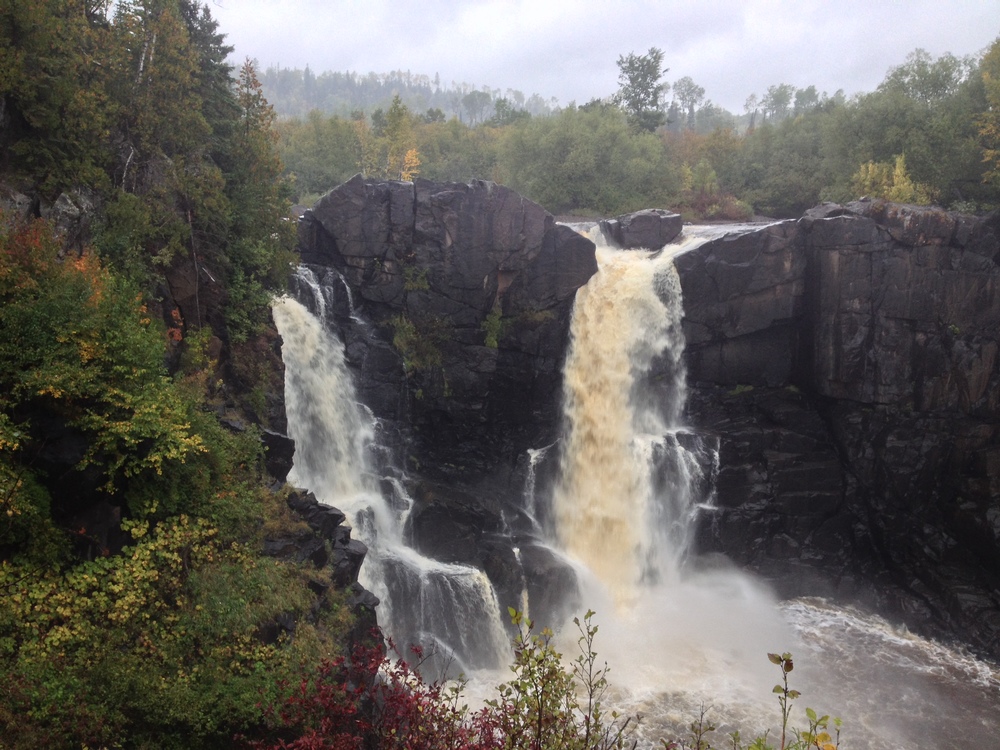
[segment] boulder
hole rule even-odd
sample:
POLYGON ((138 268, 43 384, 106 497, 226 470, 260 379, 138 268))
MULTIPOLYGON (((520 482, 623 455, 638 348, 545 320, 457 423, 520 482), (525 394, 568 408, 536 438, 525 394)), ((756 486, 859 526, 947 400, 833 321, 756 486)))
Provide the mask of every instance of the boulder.
POLYGON ((673 241, 682 232, 683 220, 679 214, 660 209, 647 209, 601 221, 599 225, 605 235, 615 244, 624 249, 634 249, 638 248, 656 250, 673 241))

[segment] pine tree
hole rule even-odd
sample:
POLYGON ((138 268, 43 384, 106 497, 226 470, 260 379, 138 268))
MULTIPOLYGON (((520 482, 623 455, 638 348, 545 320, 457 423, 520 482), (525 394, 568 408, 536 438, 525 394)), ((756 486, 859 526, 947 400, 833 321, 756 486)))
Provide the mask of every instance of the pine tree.
POLYGON ((26 2, 3 0, 0 4, 0 164, 30 179, 45 193, 53 196, 69 185, 103 185, 104 141, 113 108, 107 100, 105 82, 106 69, 101 58, 108 36, 93 3, 77 0, 26 2))
POLYGON ((283 282, 293 238, 294 227, 284 219, 288 216, 289 208, 281 178, 283 167, 278 151, 274 111, 265 98, 253 62, 247 58, 241 67, 236 88, 236 99, 239 110, 229 156, 231 167, 226 176, 226 190, 231 204, 232 221, 226 254, 229 295, 227 322, 231 339, 239 343, 266 321, 269 298, 267 290, 283 282))

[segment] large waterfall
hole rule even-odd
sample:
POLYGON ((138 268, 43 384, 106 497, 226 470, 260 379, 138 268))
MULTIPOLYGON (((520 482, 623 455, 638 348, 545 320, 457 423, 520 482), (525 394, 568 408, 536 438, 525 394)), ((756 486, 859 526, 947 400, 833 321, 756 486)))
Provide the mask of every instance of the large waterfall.
MULTIPOLYGON (((697 501, 695 494, 704 477, 705 446, 684 430, 681 421, 686 388, 682 359, 681 300, 679 280, 670 255, 664 252, 620 252, 606 247, 598 248, 599 273, 578 293, 572 323, 570 354, 565 367, 564 404, 567 428, 560 480, 554 499, 557 537, 565 552, 580 560, 612 591, 622 607, 634 603, 640 584, 675 579, 687 545, 697 501), (663 367, 671 376, 660 388, 660 399, 651 394, 644 378, 655 359, 666 360, 663 367)), ((670 249, 680 251, 704 239, 691 239, 670 249)))
MULTIPOLYGON (((697 233, 688 230, 680 243, 656 252, 598 249, 599 272, 577 295, 565 376, 565 435, 558 445, 538 446, 527 455, 528 483, 512 492, 522 498, 527 516, 547 519, 533 528, 577 569, 583 606, 598 611, 600 657, 609 661, 620 707, 642 713, 645 747, 694 719, 702 706, 715 706, 712 716, 747 734, 775 726, 778 706, 770 690, 778 676, 766 653, 789 650, 797 656, 792 685, 803 692, 792 721, 802 727, 804 706, 845 718, 845 748, 988 748, 1000 737, 1000 675, 996 668, 960 652, 911 635, 877 618, 808 599, 779 604, 760 583, 718 561, 697 560, 689 545, 697 514, 711 513, 711 479, 717 458, 712 440, 683 425, 685 391, 680 289, 672 258, 723 229, 697 233), (560 477, 551 496, 535 496, 535 462, 559 453, 560 477)), ((430 560, 405 545, 402 531, 411 503, 402 471, 377 456, 377 423, 358 401, 344 362, 343 344, 324 323, 327 290, 303 269, 299 302, 285 297, 274 304, 274 317, 283 339, 289 431, 298 446, 290 482, 312 490, 321 501, 341 507, 370 551, 362 570, 362 583, 380 597, 379 620, 399 642, 417 642, 437 648, 465 673, 500 667, 509 657, 502 607, 485 573, 475 568, 430 560)))
MULTIPOLYGON (((718 232, 706 229, 660 251, 622 251, 600 245, 597 275, 577 293, 565 374, 564 418, 566 425, 560 479, 553 496, 556 541, 567 555, 581 566, 584 603, 597 610, 602 632, 601 650, 616 670, 628 675, 628 687, 633 695, 658 696, 661 690, 684 688, 688 710, 716 701, 733 704, 771 691, 766 658, 758 665, 755 657, 791 643, 793 636, 767 591, 748 577, 730 569, 699 569, 686 562, 696 515, 711 511, 711 474, 717 463, 716 442, 693 433, 682 422, 686 396, 680 286, 673 257, 702 243, 718 232)), ((661 710, 654 705, 636 704, 643 713, 661 710)), ((761 708, 753 703, 747 715, 761 708)))
POLYGON ((698 513, 711 513, 712 443, 684 426, 685 389, 681 293, 673 258, 729 228, 689 228, 679 242, 654 253, 598 248, 599 272, 576 296, 570 350, 565 369, 565 436, 560 481, 554 494, 557 543, 583 569, 584 603, 598 611, 602 629, 599 650, 618 676, 623 704, 646 717, 642 734, 649 744, 689 723, 705 705, 716 707, 712 715, 747 734, 773 728, 778 706, 770 690, 778 677, 766 653, 790 650, 798 657, 792 685, 804 693, 792 721, 803 727, 805 705, 846 719, 845 747, 887 750, 898 748, 983 748, 995 745, 1000 727, 1000 671, 968 655, 911 635, 880 619, 811 599, 777 603, 762 585, 732 568, 689 559, 691 532, 698 513), (662 375, 657 383, 650 380, 651 368, 662 375))

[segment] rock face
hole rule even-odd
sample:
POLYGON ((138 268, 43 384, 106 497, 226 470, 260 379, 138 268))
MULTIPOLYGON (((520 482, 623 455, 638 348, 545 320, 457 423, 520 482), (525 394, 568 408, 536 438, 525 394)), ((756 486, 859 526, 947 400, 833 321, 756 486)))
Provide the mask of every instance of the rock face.
MULTIPOLYGON (((699 552, 721 552, 770 579, 783 594, 831 595, 866 602, 930 634, 959 635, 984 652, 1000 655, 1000 235, 998 224, 916 207, 863 202, 817 207, 801 219, 735 231, 676 258, 682 285, 691 428, 717 438, 721 459, 716 484, 717 505, 698 529, 699 552)), ((300 223, 300 253, 324 293, 303 289, 342 336, 362 399, 378 419, 381 443, 393 450, 414 503, 407 529, 414 547, 441 560, 476 564, 489 575, 503 604, 517 604, 524 589, 554 616, 574 574, 532 541, 518 502, 527 477, 526 451, 549 446, 558 439, 561 373, 574 294, 596 270, 593 246, 534 204, 494 184, 370 183, 356 177, 322 198, 300 223)), ((658 211, 608 221, 606 231, 625 247, 666 243, 676 221, 658 211)), ((554 460, 531 467, 541 495, 554 460)))
POLYGON ((996 225, 936 210, 881 203, 818 206, 797 222, 781 222, 751 233, 713 241, 677 259, 684 295, 687 361, 692 392, 689 420, 698 428, 716 432, 722 440, 717 511, 700 529, 701 549, 721 551, 770 578, 786 594, 840 594, 860 599, 900 616, 926 633, 960 634, 992 655, 1000 653, 1000 244, 996 225))
POLYGON ((551 214, 510 190, 491 183, 439 184, 419 180, 414 183, 370 183, 356 177, 323 197, 303 219, 300 235, 302 260, 330 280, 331 272, 349 289, 355 311, 347 308, 347 295, 337 296, 335 321, 345 341, 349 363, 357 372, 361 398, 377 416, 409 434, 410 463, 427 475, 475 483, 514 463, 525 448, 554 439, 562 365, 573 296, 597 269, 593 244, 568 228, 556 225, 551 214), (350 316, 361 312, 365 324, 350 316))
MULTIPOLYGON (((516 502, 524 480, 526 450, 554 443, 559 431, 562 367, 574 294, 597 271, 594 243, 555 221, 543 208, 494 183, 439 184, 428 181, 373 183, 356 177, 326 194, 300 222, 300 256, 325 292, 299 294, 327 307, 327 317, 343 340, 361 400, 371 409, 380 427, 379 443, 395 451, 395 464, 406 468, 407 492, 415 501, 407 529, 414 547, 441 560, 474 564, 489 573, 503 604, 519 605, 523 583, 510 536, 526 525, 516 502)), ((556 587, 561 579, 555 574, 544 577, 556 587)))

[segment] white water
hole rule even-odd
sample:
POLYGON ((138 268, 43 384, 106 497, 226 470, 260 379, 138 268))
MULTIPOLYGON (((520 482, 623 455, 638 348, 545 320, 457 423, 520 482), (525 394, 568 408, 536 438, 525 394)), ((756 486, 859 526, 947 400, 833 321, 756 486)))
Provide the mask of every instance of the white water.
POLYGON ((685 567, 695 515, 710 498, 698 496, 717 460, 714 450, 681 422, 686 398, 680 288, 672 257, 705 241, 705 236, 691 236, 664 252, 626 251, 598 247, 599 272, 577 294, 571 327, 571 342, 564 373, 566 434, 559 483, 552 497, 558 544, 584 568, 582 602, 598 612, 600 654, 622 678, 619 699, 645 714, 671 715, 667 703, 695 715, 701 702, 734 705, 769 695, 773 683, 766 652, 787 648, 793 637, 766 588, 732 569, 692 572, 685 567), (669 377, 654 388, 647 376, 654 360, 669 377))
MULTIPOLYGON (((702 443, 681 422, 684 404, 683 340, 679 325, 681 301, 671 257, 684 248, 671 248, 671 255, 600 250, 600 272, 578 293, 566 379, 567 436, 559 445, 563 467, 552 510, 559 547, 581 578, 583 607, 598 611, 598 654, 611 664, 617 708, 643 714, 641 746, 651 747, 695 719, 701 706, 715 706, 709 715, 727 730, 736 726, 746 735, 777 724, 778 705, 770 689, 780 676, 765 654, 789 650, 797 657, 791 686, 802 691, 792 722, 802 727, 805 705, 845 719, 844 748, 880 750, 899 748, 992 748, 1000 746, 1000 674, 995 667, 897 629, 879 619, 809 600, 780 604, 755 580, 732 569, 694 570, 688 557, 692 520, 710 499, 702 491, 712 467, 711 446, 702 443), (671 382, 652 386, 646 372, 654 360, 664 363, 671 382)), ((411 504, 399 476, 373 477, 369 459, 374 432, 372 420, 357 403, 343 360, 343 345, 303 306, 284 298, 275 304, 275 318, 283 338, 289 430, 298 447, 290 482, 313 490, 321 500, 345 510, 370 552, 362 571, 362 583, 382 599, 378 619, 398 642, 418 641, 452 655, 461 671, 498 667, 509 658, 502 611, 484 573, 466 566, 442 564, 419 555, 402 543, 400 529, 411 504), (387 500, 376 490, 376 479, 389 479, 394 497, 387 500)), ((535 516, 534 467, 551 445, 531 453, 524 509, 535 516)), ((331 293, 303 280, 316 297, 331 293)), ((725 747, 721 726, 712 743, 725 747)), ((499 671, 487 684, 495 684, 509 675, 499 671)), ((322 311, 330 306, 316 299, 311 308, 322 311)), ((574 648, 570 626, 564 652, 574 648)))
MULTIPOLYGON (((561 478, 553 499, 559 544, 569 555, 581 561, 610 592, 622 610, 634 605, 641 584, 651 582, 674 583, 686 548, 695 504, 691 492, 701 471, 696 453, 683 447, 681 416, 686 397, 679 282, 670 254, 615 250, 603 246, 598 249, 599 272, 577 294, 571 327, 571 344, 564 371, 564 411, 567 428, 562 457, 561 478), (673 375, 661 400, 645 391, 643 378, 655 358, 667 358, 666 370, 673 375), (665 487, 654 486, 664 476, 670 479, 665 487), (673 471, 663 471, 665 460, 673 471)), ((696 237, 676 246, 678 252, 705 241, 696 237)))
MULTIPOLYGON (((770 727, 772 743, 777 745, 778 704, 771 690, 781 674, 767 659, 767 652, 793 651, 798 666, 791 676, 792 688, 802 691, 790 723, 805 728, 805 706, 845 719, 844 748, 1000 748, 1000 673, 996 667, 896 629, 880 619, 815 601, 795 601, 779 605, 763 586, 734 569, 696 570, 686 561, 692 521, 707 502, 694 491, 704 480, 706 446, 685 431, 681 419, 686 395, 682 362, 681 299, 673 258, 723 230, 702 228, 665 252, 649 253, 598 248, 599 273, 577 294, 565 380, 565 435, 561 481, 553 496, 558 543, 583 569, 583 606, 597 610, 601 629, 596 648, 612 667, 618 705, 645 717, 640 737, 647 746, 656 746, 660 737, 682 735, 704 705, 720 729, 711 742, 717 747, 725 746, 725 732, 738 728, 745 739, 770 727), (647 374, 654 358, 665 361, 672 380, 660 398, 652 398, 647 374)), ((572 640, 563 647, 572 654, 572 640)))
MULTIPOLYGON (((288 297, 274 301, 273 316, 283 341, 282 355, 286 371, 285 394, 290 436, 297 443, 289 484, 311 490, 321 502, 340 508, 350 519, 355 537, 370 547, 359 582, 380 598, 379 623, 402 650, 415 643, 438 652, 441 665, 464 671, 500 667, 509 657, 509 641, 497 615, 501 608, 486 574, 469 566, 442 563, 423 556, 402 542, 402 524, 412 504, 397 477, 385 477, 394 489, 393 504, 381 495, 367 455, 373 447, 374 429, 370 414, 357 402, 354 386, 344 360, 343 344, 303 305, 288 297)), ((312 283, 307 285, 322 299, 322 290, 312 283)), ((317 310, 326 308, 314 301, 317 310)))

